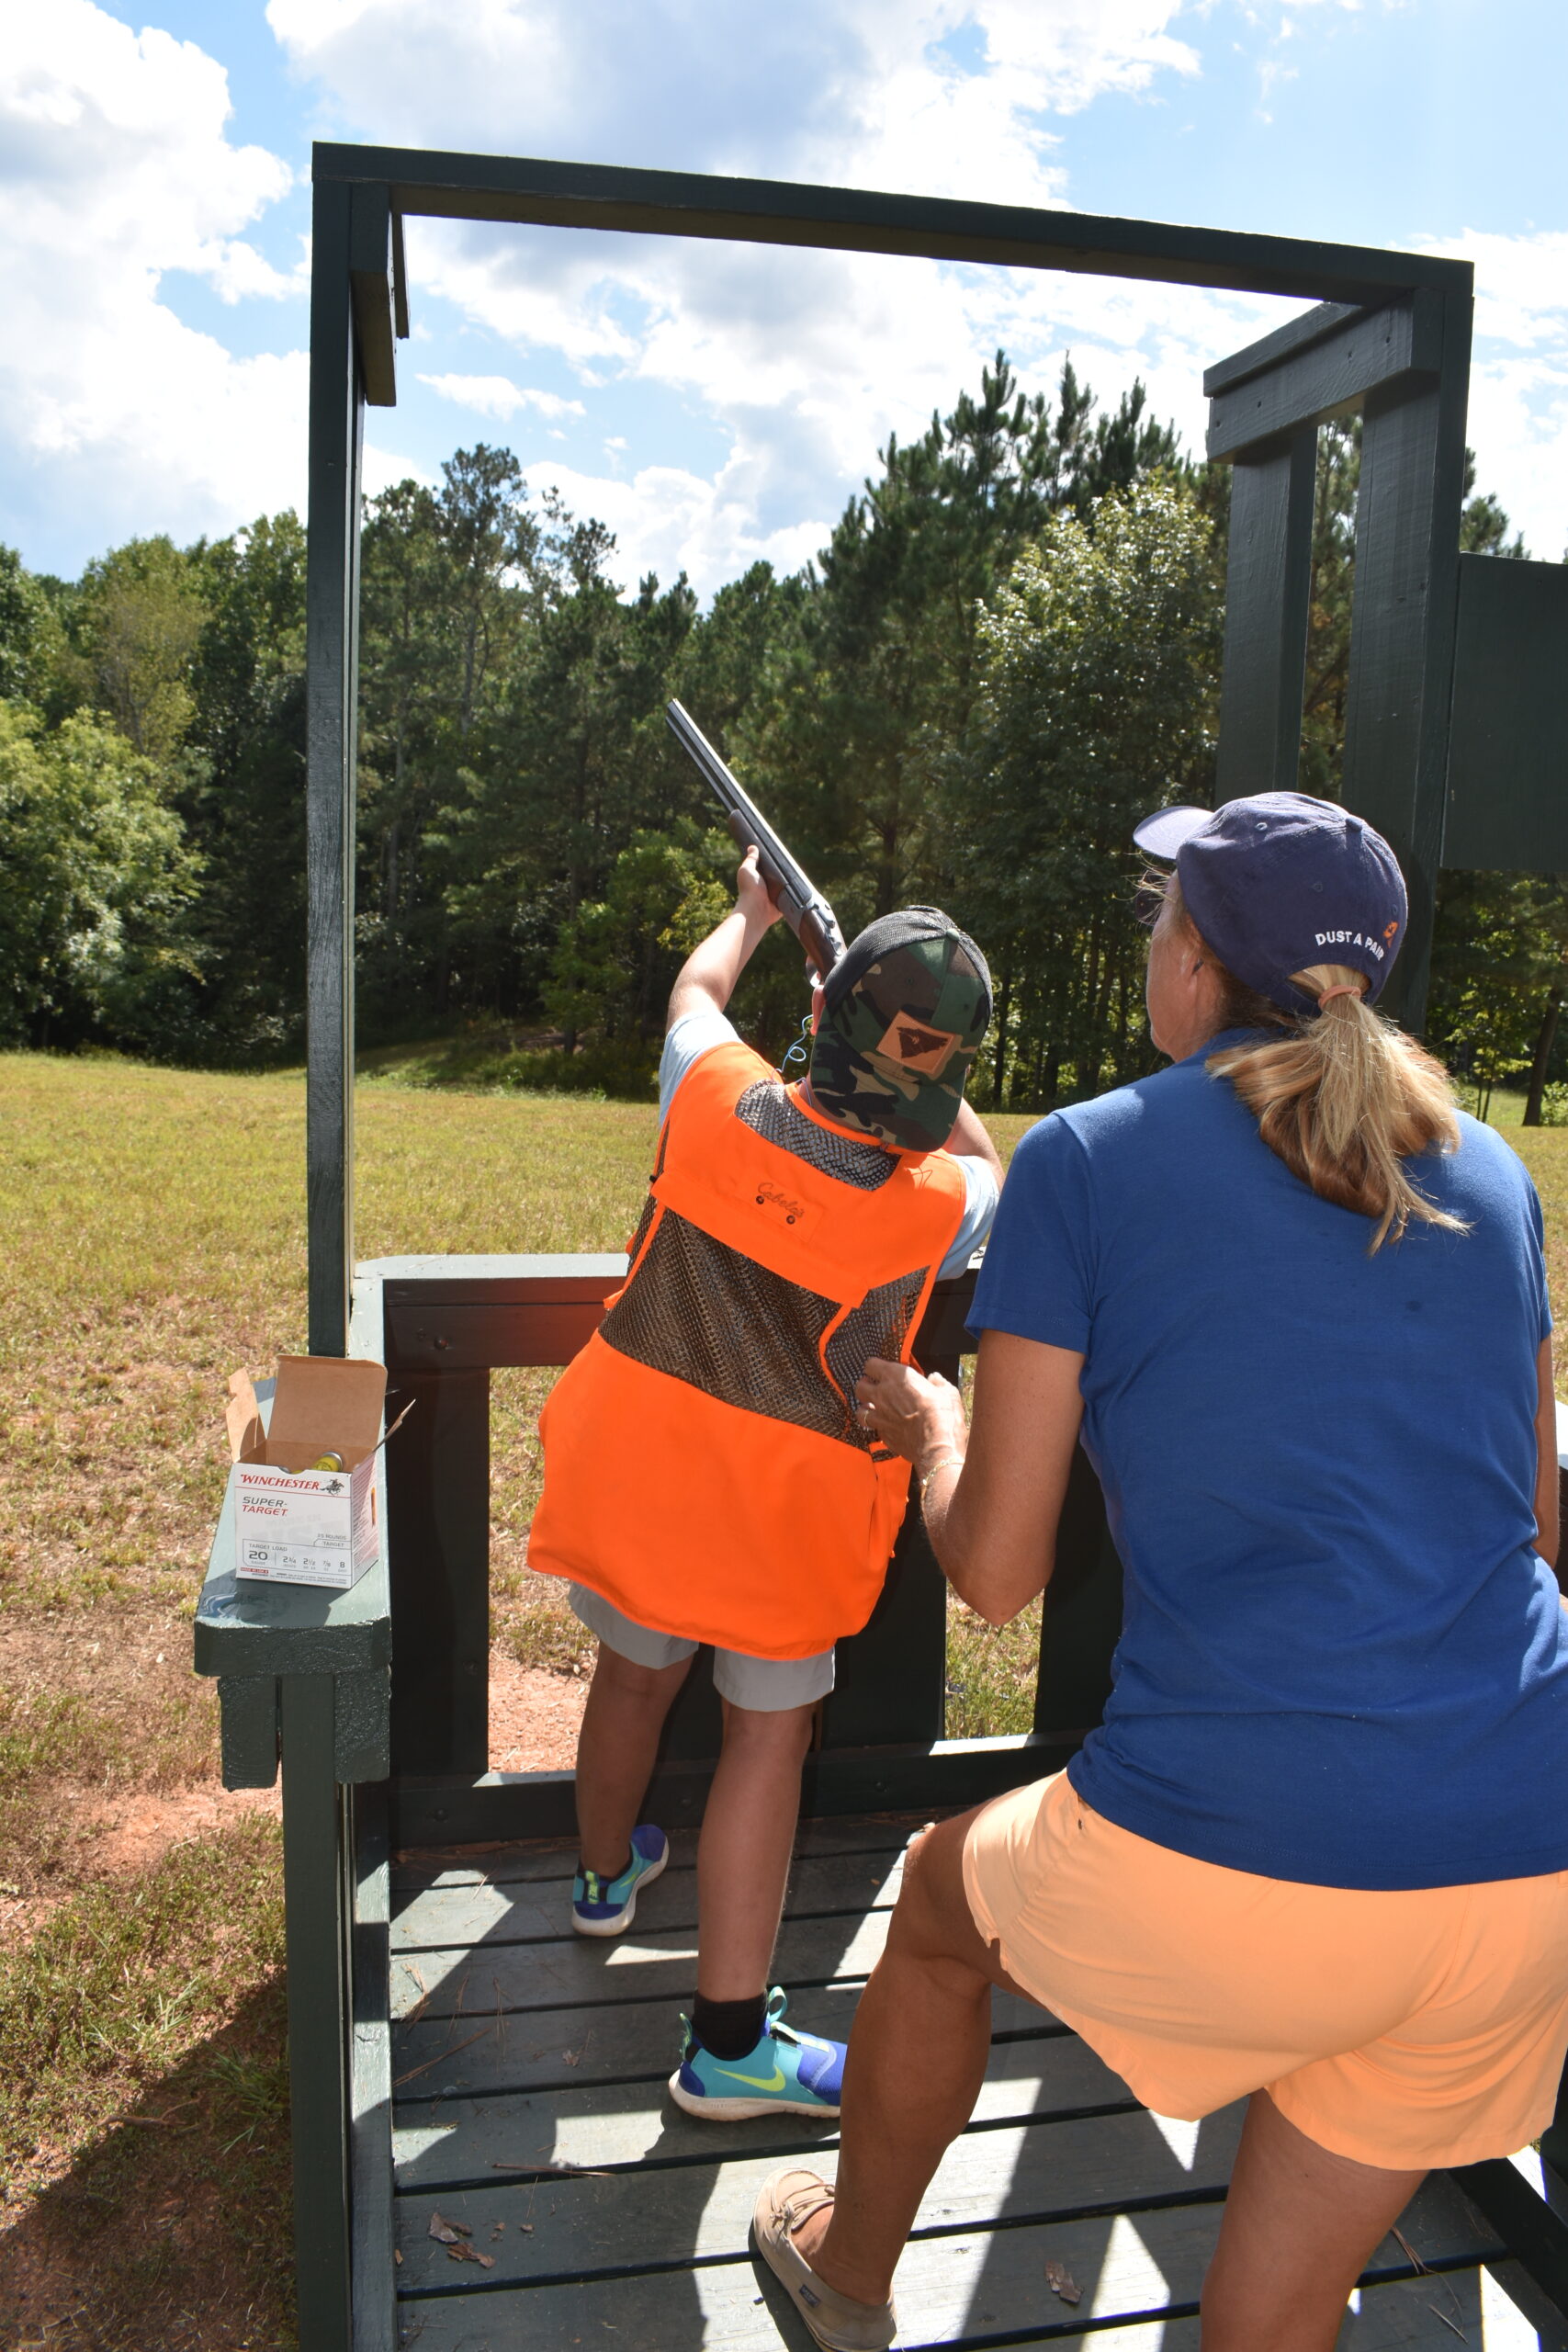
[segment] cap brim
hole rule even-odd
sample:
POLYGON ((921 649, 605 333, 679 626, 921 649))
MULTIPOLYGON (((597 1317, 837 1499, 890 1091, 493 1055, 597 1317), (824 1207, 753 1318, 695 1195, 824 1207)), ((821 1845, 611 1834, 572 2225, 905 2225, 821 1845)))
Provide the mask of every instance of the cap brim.
POLYGON ((1145 855, 1166 861, 1174 860, 1180 847, 1212 820, 1214 812, 1208 808, 1182 806, 1161 809, 1145 819, 1134 829, 1133 839, 1135 845, 1145 855))

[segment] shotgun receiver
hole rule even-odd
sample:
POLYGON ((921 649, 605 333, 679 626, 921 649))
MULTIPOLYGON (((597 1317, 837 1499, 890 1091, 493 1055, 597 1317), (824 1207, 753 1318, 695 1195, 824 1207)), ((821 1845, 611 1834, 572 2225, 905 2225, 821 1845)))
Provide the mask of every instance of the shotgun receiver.
POLYGON ((678 700, 671 699, 666 707, 670 729, 693 760, 724 810, 729 831, 743 854, 754 844, 758 850, 760 869, 773 899, 800 943, 817 983, 821 984, 844 951, 844 942, 831 907, 818 890, 678 700))

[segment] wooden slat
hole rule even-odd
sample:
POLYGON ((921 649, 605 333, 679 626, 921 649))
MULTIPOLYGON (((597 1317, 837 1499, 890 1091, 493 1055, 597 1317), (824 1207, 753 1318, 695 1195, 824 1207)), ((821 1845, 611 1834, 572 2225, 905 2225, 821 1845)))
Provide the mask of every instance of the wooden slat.
MULTIPOLYGON (((805 2341, 798 2335, 781 2336, 750 2263, 640 2279, 634 2304, 619 2282, 499 2295, 469 2295, 403 2305, 404 2346, 423 2352, 507 2352, 525 2342, 532 2352, 557 2352, 630 2338, 640 2352, 698 2352, 698 2346, 724 2347, 724 2352, 780 2352, 780 2344, 805 2341)), ((1482 2283, 1473 2269, 1454 2274, 1442 2290, 1432 2281, 1396 2282, 1361 2290, 1359 2312, 1347 2316, 1337 2352, 1453 2352, 1461 2336, 1473 2352, 1537 2352, 1534 2335, 1482 2324, 1482 2283), (1436 2313, 1457 2319, 1460 2337, 1436 2313)), ((1182 2317, 1034 2338, 1067 2352, 1201 2352, 1198 2319, 1182 2317)), ((900 2273, 902 2310, 908 2316, 920 2310, 921 2272, 911 2254, 900 2273)), ((900 2337, 901 2346, 933 2341, 927 2331, 900 2337)), ((1043 2325, 1062 2325, 1041 2312, 1043 2325)))
MULTIPOLYGON (((677 2001, 666 1996, 649 2001, 540 2009, 519 2015, 497 2014, 494 1991, 481 1971, 469 1974, 469 2004, 461 2017, 439 2017, 397 2027, 393 2040, 393 2079, 404 2102, 446 2091, 532 2090, 612 2081, 660 2081, 676 2064, 677 2001)), ((843 2041, 849 2034, 863 1986, 859 1979, 828 1986, 797 1986, 790 1992, 788 2017, 803 2029, 843 2041)), ((1033 2038, 1062 2030, 1043 2010, 1015 1996, 997 1995, 993 2000, 993 2032, 1033 2038)))
MULTIPOLYGON (((571 1881, 563 1878, 549 1882, 476 1883, 424 1890, 401 1904, 392 1931, 392 1950, 407 1952, 463 1945, 491 1951, 509 1943, 564 1939, 571 1934, 571 1881)), ((902 1845, 880 1851, 803 1860, 793 1869, 787 1902, 791 1917, 819 1913, 858 1913, 890 1907, 901 1879, 902 1845)), ((654 1932, 694 1929, 697 1917, 696 1872, 688 1866, 671 1869, 638 1894, 630 1939, 654 1932)))
MULTIPOLYGON (((647 1934, 636 1924, 624 1938, 596 1941, 573 1936, 553 1943, 431 1950, 392 1960, 390 1991, 391 2015, 402 2018, 423 2003, 431 2018, 463 2012, 509 2010, 689 1996, 694 1984, 695 1929, 647 1934)), ((880 1955, 886 1931, 886 1914, 841 1915, 823 1920, 784 1920, 774 1955, 773 1976, 781 1984, 820 1984, 844 1978, 864 1978, 880 1955)))
MULTIPOLYGON (((394 1859, 391 1884, 399 1895, 434 1885, 571 1879, 577 1853, 575 1838, 499 1844, 490 1849, 410 1849, 394 1859)), ((919 1813, 833 1815, 801 1821, 795 1844, 795 1861, 838 1853, 899 1849, 931 1816, 919 1813)), ((670 1831, 671 1868, 695 1867, 698 1833, 696 1828, 681 1827, 670 1831)))
MULTIPOLYGON (((756 2157, 477 2190, 399 2195, 395 2208, 402 2293, 468 2284, 427 2232, 432 2210, 469 2224, 476 2244, 494 2258, 494 2284, 608 2271, 628 2271, 744 2253, 756 2194, 781 2159, 765 2152, 756 2157)), ((1113 2214, 1138 2199, 1183 2199, 1224 2188, 1240 2128, 1239 2108, 1206 2123, 1190 2168, 1184 2168, 1150 2119, 1142 2113, 965 2132, 947 2152, 920 2209, 916 2229, 939 2229, 951 2254, 957 2255, 953 2233, 987 2236, 997 2217, 1077 2214, 1098 2208, 1113 2214)), ((1048 2229, 1108 2233, 1110 2222, 1056 2219, 1048 2229)), ((999 2246, 1014 2233, 997 2233, 999 2246)))
MULTIPOLYGON (((1224 2185, 1231 2152, 1214 2131, 1215 2158, 1187 2182, 1188 2201, 1093 2213, 1093 2189, 1065 2212, 1083 2181, 1077 2161, 1049 2164, 1042 2143, 1065 2140, 1072 2130, 1120 2137, 1119 2161, 1098 2168, 1107 2183, 1136 2177, 1138 2156, 1122 2121, 1025 2134, 969 2134, 951 2151, 917 2222, 917 2234, 902 2258, 896 2288, 906 2346, 949 2342, 1030 2328, 1071 2328, 1074 2320, 1142 2319, 1196 2301, 1224 2211, 1213 2190, 1224 2185), (1083 2291, 1077 2306, 1063 2304, 1044 2285, 1045 2261, 1061 2262, 1083 2291), (1026 2146, 1017 2171, 1008 2172, 1012 2139, 1026 2146), (1011 2225, 990 2226, 998 2211, 1011 2225)), ((773 2162, 724 2165, 703 2203, 710 2176, 644 2175, 618 2203, 624 2225, 615 2243, 627 2250, 661 2233, 660 2263, 687 2252, 729 2259, 706 2271, 710 2283, 726 2276, 735 2316, 764 2290, 746 2251, 751 2205, 773 2162)), ((562 2204, 614 2184, 580 2182, 553 2200, 549 2191, 413 2201, 405 2215, 400 2284, 407 2317, 424 2317, 436 2298, 418 2289, 466 2288, 470 2278, 427 2233, 431 2211, 469 2222, 475 2245, 492 2257, 491 2280, 553 2278, 535 2249, 552 2242, 564 2252, 562 2204)), ((649 2345, 648 2304, 675 2293, 684 2299, 688 2346, 704 2340, 691 2324, 702 2272, 671 2267, 603 2281, 601 2314, 642 2349, 649 2345)), ((1426 2263, 1477 2257, 1486 2247, 1472 2236, 1456 2244, 1442 2198, 1423 2196, 1400 2222, 1403 2233, 1426 2263)), ((513 2341, 550 2343, 543 2283, 512 2306, 527 2323, 513 2341)), ((1421 2281, 1424 2293, 1450 2319, 1455 2308, 1438 2273, 1421 2281)), ((1409 2267, 1398 2245, 1386 2239, 1371 2271, 1409 2267)), ((737 2338, 714 2330, 705 2340, 729 2345, 737 2338)), ((1435 2320, 1430 2342, 1449 2332, 1435 2320)))
MULTIPOLYGON (((413 2103, 399 2111, 393 2146, 399 2191, 412 2192, 465 2182, 488 2187, 504 2185, 504 2168, 586 2167, 721 2158, 755 2154, 762 2142, 836 2145, 837 2125, 780 2115, 773 2123, 716 2123, 686 2116, 664 2096, 661 2080, 487 2097, 473 2091, 454 2098, 413 2103)), ((975 2113, 977 2122, 1018 2122, 1038 2116, 1129 2103, 1127 2086, 1077 2037, 1060 2032, 1053 2037, 1000 2045, 995 2050, 975 2113)))

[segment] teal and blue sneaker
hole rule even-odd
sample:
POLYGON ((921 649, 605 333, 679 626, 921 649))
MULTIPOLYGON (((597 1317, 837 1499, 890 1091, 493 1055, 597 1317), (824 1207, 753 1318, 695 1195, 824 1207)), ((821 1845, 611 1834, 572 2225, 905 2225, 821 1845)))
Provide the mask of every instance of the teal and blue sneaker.
POLYGON ((751 2120, 783 2112, 830 2118, 838 2116, 846 2045, 790 2028, 783 2021, 787 1995, 776 1986, 769 1995, 764 2030, 755 2048, 740 2059, 719 2060, 701 2045, 684 2017, 685 2037, 681 2064, 670 2079, 669 2089, 676 2104, 690 2115, 715 2120, 751 2120))
POLYGON ((669 1858, 668 1839, 661 1830, 650 1825, 636 1826, 631 1837, 631 1858, 626 1869, 613 1880, 601 1879, 594 1871, 580 1870, 574 1877, 572 1923, 576 1931, 585 1936, 606 1937, 620 1935, 633 1923, 638 1889, 649 1884, 663 1872, 669 1858))

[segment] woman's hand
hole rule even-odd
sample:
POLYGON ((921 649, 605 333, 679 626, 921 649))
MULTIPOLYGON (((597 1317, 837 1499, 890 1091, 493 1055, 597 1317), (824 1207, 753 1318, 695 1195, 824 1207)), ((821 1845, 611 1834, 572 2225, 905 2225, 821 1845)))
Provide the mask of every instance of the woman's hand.
POLYGON ((893 1451, 912 1463, 920 1476, 942 1456, 964 1456, 967 1442, 967 1428, 960 1390, 938 1374, 928 1377, 910 1365, 874 1357, 867 1362, 855 1390, 863 1427, 872 1430, 893 1451))

